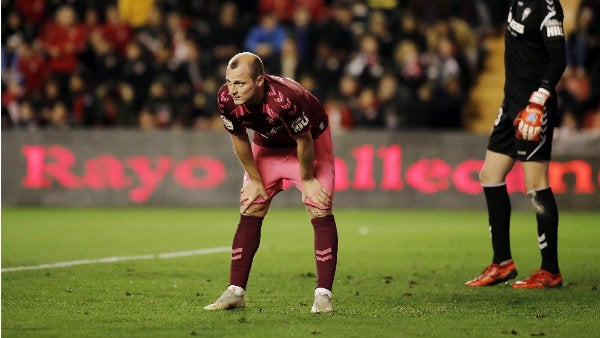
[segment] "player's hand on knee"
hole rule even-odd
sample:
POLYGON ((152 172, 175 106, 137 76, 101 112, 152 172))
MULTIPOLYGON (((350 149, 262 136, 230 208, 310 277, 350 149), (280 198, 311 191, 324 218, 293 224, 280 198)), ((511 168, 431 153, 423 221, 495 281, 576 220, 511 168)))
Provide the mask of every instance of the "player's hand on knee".
POLYGON ((245 183, 240 192, 241 214, 245 213, 252 204, 256 202, 259 203, 265 203, 269 198, 268 194, 262 183, 254 180, 250 180, 245 183))
POLYGON ((326 208, 331 207, 331 194, 327 190, 315 177, 311 179, 302 181, 302 199, 305 204, 307 199, 309 199, 319 207, 322 208, 326 208))
POLYGON ((541 89, 531 94, 528 106, 520 112, 514 122, 514 125, 517 126, 516 138, 531 141, 538 141, 541 130, 544 105, 549 95, 547 91, 541 89))

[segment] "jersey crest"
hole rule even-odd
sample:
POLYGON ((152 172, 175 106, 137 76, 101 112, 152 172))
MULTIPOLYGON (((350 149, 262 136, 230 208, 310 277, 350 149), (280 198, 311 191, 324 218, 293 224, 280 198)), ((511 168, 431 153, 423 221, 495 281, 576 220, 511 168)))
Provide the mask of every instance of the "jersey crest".
POLYGON ((222 115, 220 116, 225 127, 226 128, 229 130, 234 130, 234 127, 232 122, 224 116, 222 115))

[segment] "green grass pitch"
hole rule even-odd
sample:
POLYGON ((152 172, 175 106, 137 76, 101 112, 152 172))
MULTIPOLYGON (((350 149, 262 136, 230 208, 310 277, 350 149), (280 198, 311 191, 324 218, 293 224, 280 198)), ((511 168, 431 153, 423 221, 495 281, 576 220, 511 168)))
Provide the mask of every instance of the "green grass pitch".
MULTIPOLYGON (((304 210, 274 208, 264 222, 261 246, 256 256, 247 291, 246 309, 218 312, 203 312, 202 307, 215 299, 227 287, 231 241, 238 219, 236 209, 148 208, 6 208, 2 209, 2 254, 1 337, 406 337, 594 337, 600 332, 600 245, 600 213, 562 211, 559 232, 559 256, 565 284, 560 290, 513 290, 507 285, 475 289, 465 287, 464 282, 480 273, 492 257, 485 211, 339 209, 335 211, 340 240, 337 275, 334 287, 334 314, 311 314, 315 272, 312 244, 312 229, 304 210), (221 248, 219 252, 166 258, 157 254, 186 252, 205 248, 221 248), (22 270, 9 270, 16 267, 34 267, 59 262, 77 262, 90 264, 22 270), (93 260, 110 257, 122 257, 106 263, 93 260)), ((532 212, 517 212, 513 214, 512 247, 520 278, 525 276, 540 266, 535 219, 532 212)))

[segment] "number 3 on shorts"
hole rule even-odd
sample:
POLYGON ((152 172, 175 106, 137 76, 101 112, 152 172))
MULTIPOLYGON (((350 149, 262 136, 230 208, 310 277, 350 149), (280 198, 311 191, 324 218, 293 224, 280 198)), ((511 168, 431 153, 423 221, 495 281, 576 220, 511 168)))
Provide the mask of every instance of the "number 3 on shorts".
POLYGON ((496 118, 494 122, 494 126, 497 126, 500 122, 503 112, 503 107, 500 107, 496 118))

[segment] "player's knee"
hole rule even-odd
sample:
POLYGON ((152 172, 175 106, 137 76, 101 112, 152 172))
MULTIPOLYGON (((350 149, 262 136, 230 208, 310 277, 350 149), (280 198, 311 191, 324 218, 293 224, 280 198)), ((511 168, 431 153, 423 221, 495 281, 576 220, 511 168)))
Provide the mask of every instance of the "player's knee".
POLYGON ((478 176, 480 184, 487 184, 489 180, 489 176, 484 170, 480 171, 478 176))
POLYGON ((548 187, 549 185, 548 180, 543 177, 533 179, 529 178, 525 178, 525 187, 527 191, 537 191, 548 187))
POLYGON ((496 184, 500 183, 504 181, 504 177, 490 174, 489 172, 485 170, 480 170, 478 178, 479 178, 479 182, 483 185, 496 184))
POLYGON ((326 209, 326 210, 307 205, 306 209, 309 215, 310 219, 318 218, 320 217, 324 217, 332 214, 332 210, 330 209, 326 209))
POLYGON ((265 203, 253 203, 244 213, 243 211, 242 215, 249 216, 260 217, 264 217, 267 213, 269 208, 269 204, 265 203))

